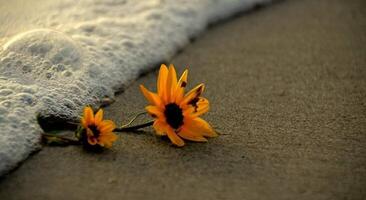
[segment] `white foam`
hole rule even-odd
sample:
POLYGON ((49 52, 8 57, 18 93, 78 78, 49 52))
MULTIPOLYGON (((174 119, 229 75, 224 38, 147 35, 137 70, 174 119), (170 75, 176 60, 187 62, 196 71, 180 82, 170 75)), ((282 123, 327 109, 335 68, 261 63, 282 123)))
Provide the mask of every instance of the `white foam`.
POLYGON ((171 58, 176 51, 188 43, 190 38, 201 32, 208 24, 229 16, 239 11, 249 9, 259 3, 265 3, 270 0, 158 0, 142 1, 86 0, 80 1, 76 4, 74 0, 66 0, 61 3, 49 4, 47 14, 36 24, 43 29, 32 30, 15 36, 4 44, 0 56, 0 175, 11 169, 19 162, 23 160, 33 151, 39 148, 40 135, 42 131, 36 121, 36 115, 49 116, 54 116, 67 119, 77 119, 83 106, 87 104, 97 104, 102 97, 109 97, 113 98, 114 92, 122 88, 142 72, 150 69, 160 62, 171 58))

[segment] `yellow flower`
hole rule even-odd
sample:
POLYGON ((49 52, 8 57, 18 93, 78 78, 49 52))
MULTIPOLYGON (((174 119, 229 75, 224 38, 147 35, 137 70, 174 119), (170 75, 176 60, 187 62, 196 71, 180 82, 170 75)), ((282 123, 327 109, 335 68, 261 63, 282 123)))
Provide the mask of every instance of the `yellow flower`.
POLYGON ((174 66, 170 65, 168 70, 165 64, 161 65, 157 82, 157 93, 154 93, 148 90, 142 85, 139 86, 145 98, 152 104, 146 107, 147 112, 153 117, 155 118, 153 126, 158 135, 167 135, 172 143, 180 147, 185 145, 183 139, 200 142, 204 142, 208 140, 204 137, 214 137, 218 135, 216 133, 206 121, 199 117, 201 115, 205 113, 209 110, 209 103, 207 99, 200 96, 204 90, 204 84, 200 84, 185 95, 184 94, 187 81, 188 70, 185 70, 178 81, 174 66))
POLYGON ((117 139, 117 135, 113 133, 113 131, 116 127, 115 123, 113 121, 109 120, 103 120, 103 110, 101 109, 94 115, 93 111, 91 107, 87 106, 88 107, 85 107, 83 112, 83 116, 81 119, 81 123, 83 128, 85 129, 83 138, 86 140, 88 144, 93 146, 98 145, 104 147, 110 148, 115 140, 117 139))

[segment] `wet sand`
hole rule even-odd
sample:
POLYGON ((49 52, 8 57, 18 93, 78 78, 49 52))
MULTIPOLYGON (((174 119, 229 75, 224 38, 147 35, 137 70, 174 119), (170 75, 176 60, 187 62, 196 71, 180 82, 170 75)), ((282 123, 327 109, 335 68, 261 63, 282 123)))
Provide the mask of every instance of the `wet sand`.
MULTIPOLYGON (((344 1, 340 0, 306 1, 283 1, 263 9, 240 16, 210 29, 168 63, 175 63, 180 74, 187 65, 190 70, 188 86, 192 87, 203 81, 206 85, 205 95, 211 102, 211 110, 205 117, 221 134, 218 138, 210 139, 208 143, 189 143, 183 148, 174 148, 167 139, 156 137, 150 127, 139 133, 123 133, 112 149, 100 154, 87 153, 79 147, 47 147, 31 157, 18 168, 0 181, 0 199, 363 199, 366 195, 366 133, 366 67, 366 14, 363 9, 366 5, 362 0, 344 1)), ((155 88, 156 72, 152 72, 139 79, 117 97, 117 101, 106 109, 107 118, 125 122, 147 104, 138 89, 138 84, 144 84, 150 89, 155 88)))

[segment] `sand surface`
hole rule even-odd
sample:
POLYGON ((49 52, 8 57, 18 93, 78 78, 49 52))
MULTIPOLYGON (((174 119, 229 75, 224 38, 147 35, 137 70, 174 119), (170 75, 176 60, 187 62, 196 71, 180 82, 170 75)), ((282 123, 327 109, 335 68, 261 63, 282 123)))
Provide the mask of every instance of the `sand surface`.
MULTIPOLYGON (((364 0, 323 0, 295 1, 282 2, 267 8, 243 15, 212 28, 187 47, 170 62, 175 64, 181 73, 185 66, 190 66, 189 87, 204 81, 207 86, 205 96, 211 101, 212 109, 205 117, 222 135, 206 143, 189 143, 183 148, 174 148, 167 140, 154 136, 151 127, 140 133, 124 133, 112 149, 100 154, 94 154, 83 151, 80 147, 47 147, 27 160, 16 170, 2 179, 0 183, 0 199, 364 199, 366 195, 366 114, 366 17, 364 0)), ((124 93, 119 95, 116 102, 106 109, 107 117, 124 123, 147 104, 138 90, 138 85, 142 83, 151 89, 155 87, 156 72, 152 72, 134 82, 124 93)))

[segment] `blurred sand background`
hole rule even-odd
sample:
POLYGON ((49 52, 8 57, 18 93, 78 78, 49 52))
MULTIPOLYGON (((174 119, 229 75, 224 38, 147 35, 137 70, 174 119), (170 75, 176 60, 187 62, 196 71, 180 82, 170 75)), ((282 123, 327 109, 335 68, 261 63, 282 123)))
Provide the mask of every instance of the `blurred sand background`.
MULTIPOLYGON (((345 1, 341 0, 282 1, 269 7, 245 14, 211 28, 168 63, 176 64, 180 74, 186 66, 190 66, 189 87, 203 81, 207 86, 205 95, 211 102, 212 109, 205 117, 222 135, 204 144, 189 142, 185 148, 173 148, 168 141, 154 136, 151 127, 140 133, 125 133, 110 151, 99 154, 86 153, 79 147, 69 147, 63 148, 47 147, 32 156, 17 169, 2 179, 0 183, 0 199, 366 199, 366 169, 366 67, 366 3, 362 0, 345 1)), ((134 82, 126 91, 118 96, 116 102, 106 109, 107 117, 117 121, 126 121, 146 105, 145 100, 138 90, 138 84, 144 84, 151 89, 155 88, 156 72, 152 72, 134 82)))

